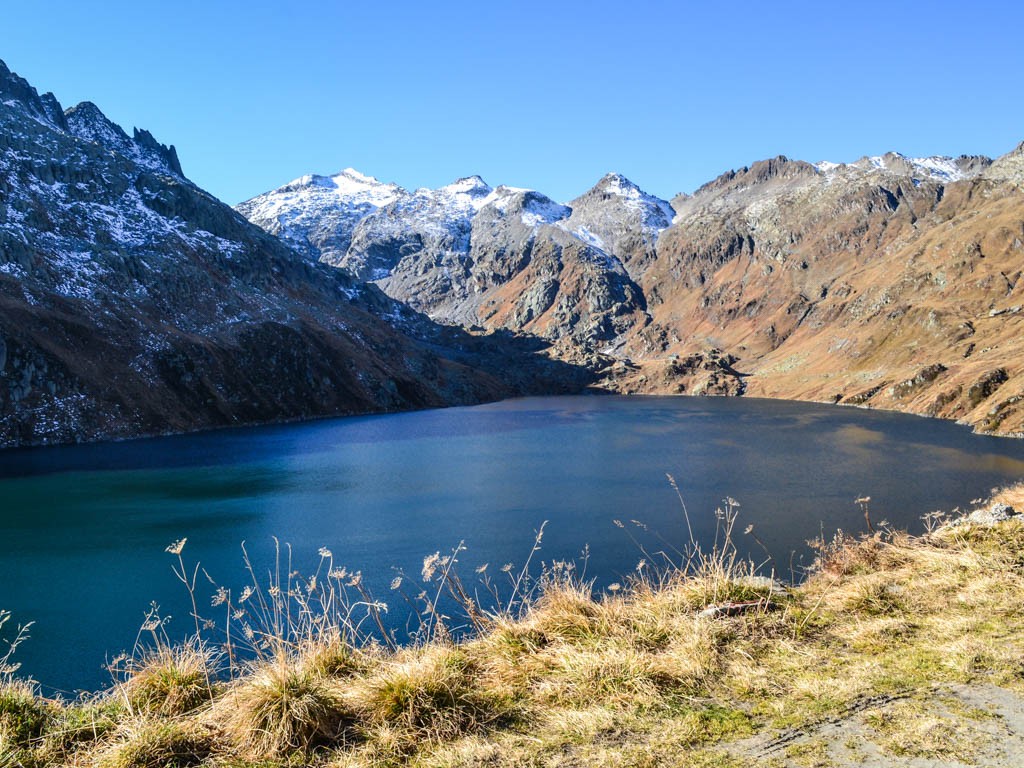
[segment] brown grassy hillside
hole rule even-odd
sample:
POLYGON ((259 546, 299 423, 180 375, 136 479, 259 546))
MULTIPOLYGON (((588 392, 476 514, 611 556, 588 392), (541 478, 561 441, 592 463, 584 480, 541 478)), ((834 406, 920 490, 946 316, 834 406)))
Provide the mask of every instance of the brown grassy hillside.
POLYGON ((948 184, 916 179, 890 171, 843 167, 829 178, 808 164, 777 158, 722 177, 688 198, 676 199, 677 218, 659 239, 657 260, 639 278, 654 323, 638 332, 628 346, 635 367, 609 382, 610 388, 632 392, 690 392, 704 388, 709 368, 723 378, 720 365, 687 369, 680 360, 728 356, 737 373, 722 389, 754 395, 864 405, 963 420, 981 431, 1016 434, 1024 430, 1024 411, 1018 406, 1024 392, 1023 286, 1019 282, 1024 259, 1024 200, 1017 168, 1024 149, 1018 149, 975 178, 948 184))

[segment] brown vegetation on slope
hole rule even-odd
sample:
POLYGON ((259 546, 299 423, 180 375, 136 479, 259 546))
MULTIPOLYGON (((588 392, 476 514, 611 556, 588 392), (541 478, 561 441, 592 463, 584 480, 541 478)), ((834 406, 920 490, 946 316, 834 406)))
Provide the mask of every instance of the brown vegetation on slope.
POLYGON ((637 333, 626 347, 636 368, 608 384, 619 392, 693 392, 692 377, 678 374, 678 359, 720 350, 729 356, 749 395, 835 402, 900 410, 961 420, 981 431, 1009 434, 1024 432, 1024 336, 1021 332, 1024 286, 1019 284, 1024 254, 1024 197, 1015 177, 996 172, 1023 152, 1019 149, 978 177, 945 185, 891 173, 842 170, 828 178, 809 165, 780 158, 723 177, 676 204, 677 220, 659 239, 658 258, 639 279, 654 323, 637 333))

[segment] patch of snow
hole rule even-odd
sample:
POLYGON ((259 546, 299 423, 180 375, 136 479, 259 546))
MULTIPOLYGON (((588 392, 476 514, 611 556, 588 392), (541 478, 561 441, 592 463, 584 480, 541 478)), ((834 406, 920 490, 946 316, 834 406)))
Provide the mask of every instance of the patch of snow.
POLYGON ((581 226, 571 233, 589 245, 604 250, 605 246, 604 241, 597 235, 592 232, 584 226, 581 226))
POLYGON ((933 156, 925 158, 913 158, 908 161, 916 168, 921 169, 934 179, 949 182, 959 181, 965 178, 963 171, 957 166, 953 158, 941 156, 933 156))
POLYGON ((675 211, 668 202, 644 192, 634 183, 621 174, 612 172, 608 174, 599 182, 598 187, 606 194, 614 195, 622 199, 627 207, 641 214, 642 223, 647 228, 657 232, 668 227, 674 219, 675 211))
POLYGON ((535 227, 545 224, 549 224, 567 218, 571 213, 571 208, 560 204, 540 195, 528 195, 525 200, 521 216, 522 222, 528 226, 535 227))
MULTIPOLYGON (((937 156, 918 158, 908 158, 896 152, 881 156, 870 156, 854 163, 839 163, 828 161, 822 161, 813 165, 817 170, 831 180, 837 172, 849 170, 871 172, 875 171, 894 172, 893 167, 894 163, 904 163, 923 178, 948 183, 963 180, 966 176, 956 163, 955 159, 947 156, 937 156)), ((914 178, 915 183, 920 183, 920 179, 914 178)))

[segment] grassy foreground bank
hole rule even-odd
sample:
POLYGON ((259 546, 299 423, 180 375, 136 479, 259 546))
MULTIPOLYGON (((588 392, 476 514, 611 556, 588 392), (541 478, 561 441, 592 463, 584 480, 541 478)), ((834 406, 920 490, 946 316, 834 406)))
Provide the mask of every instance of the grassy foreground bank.
MULTIPOLYGON (((802 585, 789 589, 750 573, 723 549, 674 570, 646 568, 621 589, 596 595, 567 568, 549 570, 519 609, 468 616, 479 632, 471 639, 454 643, 427 608, 428 638, 416 647, 392 649, 353 642, 350 608, 308 599, 316 585, 302 583, 308 615, 280 616, 272 593, 223 598, 229 630, 246 635, 245 600, 265 601, 262 628, 279 632, 257 646, 257 661, 227 658, 210 644, 159 645, 131 661, 122 681, 102 694, 72 702, 43 699, 31 684, 6 674, 0 683, 0 766, 267 766, 547 766, 580 765, 655 766, 832 765, 826 746, 805 740, 785 748, 787 736, 859 711, 871 749, 883 755, 974 762, 976 748, 949 717, 980 721, 993 714, 946 698, 944 719, 930 705, 948 685, 997 686, 999 690, 1024 693, 1024 521, 944 525, 921 537, 885 531, 861 538, 840 537, 821 544, 817 569, 802 585), (780 747, 767 757, 753 746, 776 739, 780 747)), ((456 598, 464 586, 441 558, 425 564, 424 576, 456 598)), ((993 500, 1024 510, 1024 489, 1003 490, 993 500)), ((860 745, 848 739, 849 754, 862 754, 860 745)), ((186 584, 195 572, 181 565, 186 584)))

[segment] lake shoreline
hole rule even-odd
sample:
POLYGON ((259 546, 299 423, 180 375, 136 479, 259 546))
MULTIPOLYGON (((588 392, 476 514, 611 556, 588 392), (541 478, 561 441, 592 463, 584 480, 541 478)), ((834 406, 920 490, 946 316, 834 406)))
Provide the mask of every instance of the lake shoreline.
POLYGON ((656 392, 622 392, 599 386, 592 386, 575 393, 533 394, 468 403, 454 403, 449 405, 418 408, 386 409, 306 416, 202 427, 186 430, 171 430, 126 436, 118 435, 101 436, 76 442, 47 442, 0 446, 0 461, 6 455, 18 451, 86 445, 118 444, 160 438, 218 433, 227 431, 314 423, 368 416, 380 416, 469 407, 537 398, 562 397, 625 397, 638 399, 667 397, 678 398, 718 398, 788 402, 852 408, 873 412, 905 414, 955 424, 969 429, 973 434, 1017 440, 1024 438, 1024 431, 1003 432, 978 430, 976 425, 962 419, 953 419, 904 408, 882 408, 877 406, 808 398, 776 397, 765 395, 730 395, 708 394, 692 395, 684 393, 656 392))

